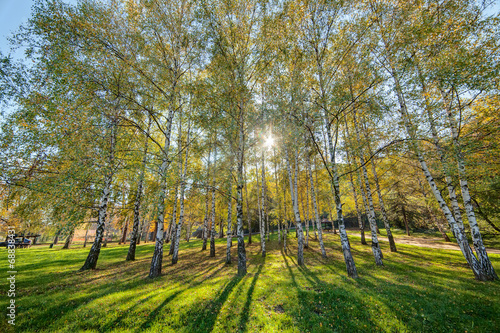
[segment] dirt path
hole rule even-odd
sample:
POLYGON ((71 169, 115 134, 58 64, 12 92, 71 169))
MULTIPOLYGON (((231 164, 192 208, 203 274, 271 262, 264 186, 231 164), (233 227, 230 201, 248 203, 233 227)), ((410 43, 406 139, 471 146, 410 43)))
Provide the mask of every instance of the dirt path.
MULTIPOLYGON (((423 238, 419 237, 414 237, 402 235, 399 235, 394 237, 396 244, 405 244, 418 246, 423 247, 439 249, 454 250, 460 250, 459 246, 455 243, 443 243, 441 238, 433 237, 427 237, 423 238)), ((500 254, 500 249, 486 248, 488 253, 500 254)), ((387 238, 379 235, 379 240, 387 242, 387 238)), ((371 237, 369 233, 365 233, 366 240, 371 240, 371 237)), ((360 233, 349 233, 347 234, 360 237, 360 233)))

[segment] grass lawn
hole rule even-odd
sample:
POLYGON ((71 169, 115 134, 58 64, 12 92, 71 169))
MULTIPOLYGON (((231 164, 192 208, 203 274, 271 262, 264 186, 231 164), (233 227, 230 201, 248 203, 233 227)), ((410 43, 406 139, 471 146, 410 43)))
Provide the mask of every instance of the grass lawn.
MULTIPOLYGON (((151 243, 138 245, 136 262, 124 262, 129 246, 112 244, 101 251, 97 270, 81 273, 76 272, 84 262, 90 248, 76 248, 65 251, 60 248, 36 247, 16 250, 17 288, 16 303, 17 307, 16 332, 275 332, 283 331, 290 332, 497 332, 500 328, 500 282, 476 282, 460 251, 431 249, 399 244, 397 253, 389 252, 387 241, 382 243, 385 267, 376 267, 370 246, 362 246, 358 237, 350 237, 354 257, 360 278, 356 280, 347 278, 338 235, 327 234, 326 241, 328 259, 322 259, 317 241, 310 241, 310 248, 305 250, 305 266, 297 267, 295 237, 290 237, 288 255, 282 254, 275 234, 267 246, 267 258, 260 257, 258 237, 253 237, 254 243, 247 247, 248 273, 243 279, 236 276, 236 241, 233 247, 233 265, 224 265, 225 240, 217 240, 217 258, 208 258, 209 251, 201 252, 201 241, 182 242, 178 265, 171 266, 169 255, 164 256, 163 276, 154 280, 147 279, 153 247, 151 243)), ((6 277, 7 267, 7 251, 1 249, 0 254, 0 268, 2 275, 0 306, 5 314, 8 302, 6 277)), ((496 270, 500 274, 500 255, 490 254, 496 270)), ((3 313, 0 332, 12 330, 3 313)))

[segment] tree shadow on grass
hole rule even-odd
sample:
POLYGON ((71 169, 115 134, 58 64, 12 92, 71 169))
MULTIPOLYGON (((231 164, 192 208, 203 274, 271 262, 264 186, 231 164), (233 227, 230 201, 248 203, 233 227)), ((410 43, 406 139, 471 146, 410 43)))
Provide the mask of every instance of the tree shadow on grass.
POLYGON ((214 328, 218 316, 222 307, 233 290, 243 278, 237 275, 236 274, 225 286, 214 299, 210 300, 208 303, 201 303, 191 308, 186 315, 189 319, 189 324, 182 328, 188 332, 211 332, 214 328))
POLYGON ((242 331, 246 331, 246 327, 249 319, 250 311, 250 306, 252 301, 252 297, 255 287, 258 278, 262 270, 264 264, 263 263, 259 265, 259 266, 256 273, 254 275, 251 283, 247 293, 247 297, 242 311, 241 314, 239 322, 239 326, 242 331))
MULTIPOLYGON (((35 331, 51 326, 55 329, 60 328, 64 319, 68 319, 67 315, 70 315, 87 304, 125 291, 137 290, 133 296, 119 298, 115 303, 125 304, 151 289, 150 285, 159 282, 155 279, 137 278, 137 274, 126 280, 118 280, 113 277, 118 276, 120 272, 113 271, 112 267, 123 265, 123 263, 113 263, 108 266, 108 270, 97 276, 93 271, 78 274, 66 273, 64 277, 68 279, 56 279, 50 288, 46 288, 44 294, 31 294, 30 303, 43 301, 50 305, 34 312, 22 321, 22 330, 29 331, 35 331), (77 282, 78 286, 86 285, 84 294, 80 294, 76 288, 73 296, 68 294, 67 286, 77 282), (54 288, 62 283, 64 287, 54 288)), ((222 270, 223 266, 214 272, 210 272, 219 266, 219 262, 214 261, 202 271, 193 275, 193 271, 167 275, 174 281, 178 281, 187 286, 165 300, 161 307, 164 306, 178 294, 186 290, 202 283, 222 270), (192 282, 209 273, 210 275, 193 284, 192 282)), ((97 321, 95 325, 89 321, 75 322, 71 324, 76 330, 87 329, 110 330, 123 319, 123 316, 108 324, 103 325, 97 321)), ((141 269, 142 262, 137 261, 129 263, 129 267, 136 266, 134 270, 141 269)), ((150 314, 149 322, 160 313, 160 308, 150 314)), ((19 303, 25 308, 33 307, 23 303, 19 303)), ((139 301, 129 311, 144 302, 139 301)), ((107 307, 116 307, 112 304, 107 304, 107 307)), ((84 310, 90 313, 93 310, 84 310)))
POLYGON ((285 308, 285 311, 292 317, 297 324, 300 331, 329 332, 334 331, 356 332, 377 331, 383 329, 373 321, 371 315, 367 310, 366 302, 362 298, 351 291, 357 288, 357 281, 345 277, 345 279, 354 285, 348 289, 337 288, 333 285, 319 279, 316 273, 312 272, 306 265, 297 265, 296 261, 291 257, 282 256, 292 281, 292 285, 297 291, 297 305, 292 308, 285 308), (298 281, 305 279, 302 286, 298 281), (298 277, 294 271, 296 271, 301 274, 298 277))

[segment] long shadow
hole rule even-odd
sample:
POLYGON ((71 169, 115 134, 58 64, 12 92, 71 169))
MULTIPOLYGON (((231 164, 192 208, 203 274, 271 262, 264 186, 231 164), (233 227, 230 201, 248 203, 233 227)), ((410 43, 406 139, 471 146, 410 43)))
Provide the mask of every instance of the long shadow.
POLYGON ((234 288, 243 278, 236 275, 226 284, 223 290, 219 293, 217 297, 209 302, 209 304, 200 304, 192 308, 188 311, 187 316, 190 320, 190 327, 186 329, 189 332, 211 332, 214 328, 218 316, 222 307, 228 298, 234 288))
POLYGON ((250 306, 252 301, 253 290, 254 291, 257 280, 261 272, 262 268, 264 264, 260 264, 256 273, 255 273, 250 286, 247 293, 247 298, 240 317, 239 323, 239 327, 244 331, 246 331, 246 327, 249 319, 250 306))
POLYGON ((171 301, 178 295, 184 291, 186 289, 182 289, 165 298, 165 300, 152 311, 148 317, 148 320, 144 322, 138 330, 135 331, 140 332, 141 332, 145 330, 151 326, 151 325, 161 312, 162 309, 171 301))
MULTIPOLYGON (((100 328, 100 331, 105 332, 116 329, 114 326, 116 325, 129 315, 128 313, 135 308, 151 299, 154 295, 151 295, 147 297, 138 301, 133 305, 127 309, 127 312, 124 312, 118 317, 116 319, 100 328)), ((130 298, 134 298, 136 297, 132 297, 130 298)))
MULTIPOLYGON (((105 284, 96 283, 94 287, 88 288, 86 294, 75 297, 69 297, 65 294, 57 291, 47 290, 46 298, 52 300, 55 305, 44 308, 43 312, 35 316, 29 321, 39 326, 31 326, 29 323, 23 326, 22 330, 35 331, 56 323, 62 313, 67 314, 73 312, 90 301, 109 296, 114 293, 118 293, 147 286, 156 281, 145 278, 139 279, 133 279, 116 283, 116 281, 111 281, 111 276, 117 275, 117 273, 107 274, 103 277, 96 277, 90 272, 80 277, 86 279, 82 281, 78 283, 91 283, 96 279, 105 281, 105 284)), ((194 286, 199 285, 219 272, 224 267, 221 267, 209 276, 193 284, 191 282, 218 266, 214 264, 207 267, 207 269, 197 274, 191 275, 185 280, 183 280, 183 284, 188 284, 189 286, 179 291, 170 298, 165 300, 161 307, 163 307, 178 294, 194 286)), ((151 322, 153 316, 157 316, 161 309, 152 312, 149 322, 151 322)), ((120 299, 120 302, 126 302, 133 297, 129 297, 125 299, 120 299)), ((66 277, 71 278, 76 277, 71 273, 67 273, 66 277)), ((97 326, 98 327, 91 327, 100 330, 104 329, 97 326)), ((112 329, 107 324, 105 329, 112 329)), ((81 329, 81 325, 74 328, 81 329)), ((67 283, 71 281, 62 281, 67 283)))
MULTIPOLYGON (((309 331, 326 332, 337 331, 354 332, 375 331, 383 330, 381 326, 374 322, 365 305, 366 302, 351 290, 345 290, 341 288, 335 288, 333 285, 319 279, 316 273, 312 272, 306 265, 297 265, 296 261, 291 257, 282 256, 291 277, 293 287, 297 289, 297 294, 298 306, 297 311, 289 311, 285 309, 294 319, 298 325, 300 331, 309 331), (300 286, 297 281, 297 277, 294 272, 294 266, 310 286, 300 286), (290 259, 292 265, 288 264, 290 259), (317 326, 321 323, 323 326, 317 326)), ((353 288, 358 288, 358 281, 352 280, 355 285, 353 288)))

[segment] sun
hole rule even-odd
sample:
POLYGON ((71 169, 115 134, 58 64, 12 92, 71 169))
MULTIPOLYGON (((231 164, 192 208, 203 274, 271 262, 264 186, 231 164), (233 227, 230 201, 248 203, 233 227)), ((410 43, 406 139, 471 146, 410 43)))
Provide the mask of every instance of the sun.
POLYGON ((269 137, 265 139, 265 146, 268 147, 272 147, 274 143, 274 138, 271 136, 269 136, 269 137))

